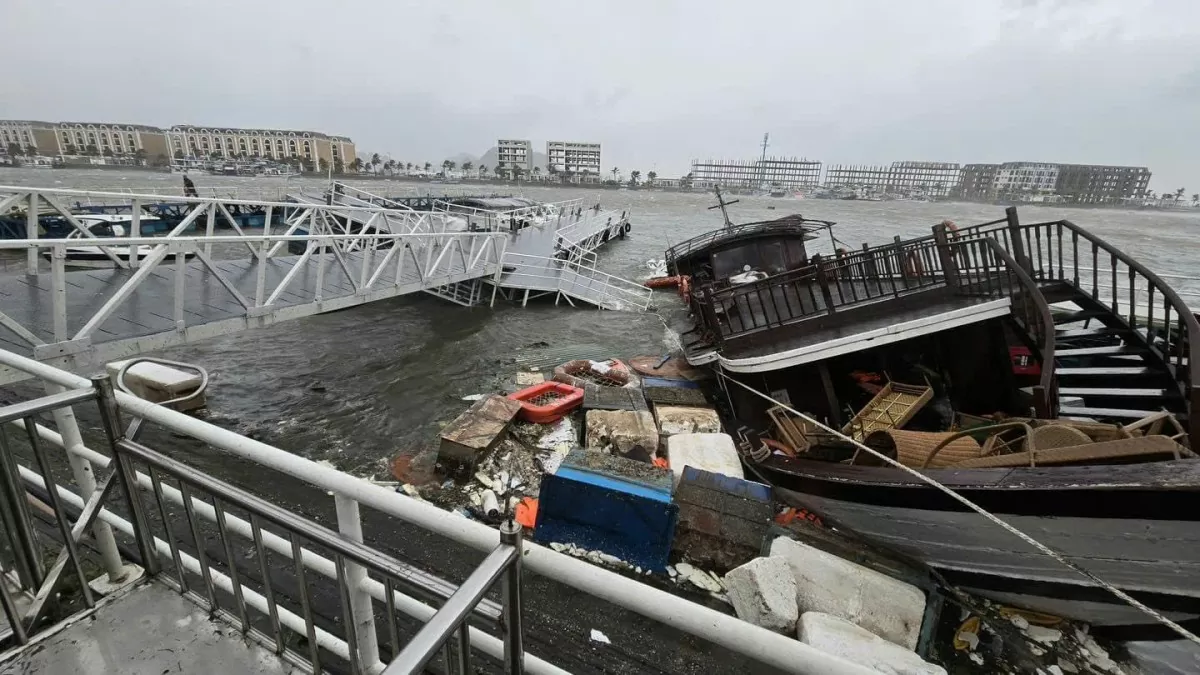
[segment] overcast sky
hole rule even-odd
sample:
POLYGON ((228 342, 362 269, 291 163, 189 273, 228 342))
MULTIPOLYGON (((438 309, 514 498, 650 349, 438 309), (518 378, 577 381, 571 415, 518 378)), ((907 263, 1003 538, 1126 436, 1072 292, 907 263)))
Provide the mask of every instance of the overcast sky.
POLYGON ((361 152, 382 151, 401 161, 435 162, 462 151, 480 155, 500 138, 529 138, 541 152, 547 139, 602 142, 604 165, 681 176, 692 158, 753 158, 765 131, 771 134, 770 154, 806 156, 830 163, 882 163, 903 159, 972 162, 1021 160, 1148 165, 1154 173, 1152 188, 1200 192, 1200 0, 839 0, 627 2, 608 0, 485 1, 307 0, 0 0, 1 117, 314 129, 353 137, 361 152))

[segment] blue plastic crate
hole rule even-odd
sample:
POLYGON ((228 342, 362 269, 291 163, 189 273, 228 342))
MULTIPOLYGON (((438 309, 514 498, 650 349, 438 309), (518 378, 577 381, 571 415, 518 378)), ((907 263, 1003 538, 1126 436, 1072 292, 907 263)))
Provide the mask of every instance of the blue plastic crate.
POLYGON ((570 543, 591 550, 600 550, 641 568, 661 571, 667 566, 679 510, 672 502, 670 472, 634 460, 577 450, 567 457, 556 473, 544 475, 540 489, 538 513, 534 538, 540 542, 570 543))

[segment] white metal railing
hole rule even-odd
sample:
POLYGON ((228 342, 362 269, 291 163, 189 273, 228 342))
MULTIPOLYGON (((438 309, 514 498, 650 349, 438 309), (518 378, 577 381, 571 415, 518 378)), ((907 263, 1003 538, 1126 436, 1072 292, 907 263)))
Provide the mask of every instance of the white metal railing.
POLYGON ((501 283, 507 286, 559 293, 589 302, 605 309, 643 311, 649 308, 653 294, 652 290, 642 285, 579 263, 575 261, 511 252, 505 252, 503 263, 506 270, 503 274, 501 283))
POLYGON ((7 307, 5 302, 31 302, 30 298, 0 299, 0 324, 29 344, 36 359, 84 355, 95 358, 129 349, 161 348, 213 335, 388 298, 401 294, 498 273, 508 239, 503 234, 432 231, 445 217, 373 208, 174 197, 191 209, 165 237, 140 237, 140 202, 162 196, 132 194, 133 220, 128 237, 97 238, 59 200, 76 192, 0 187, 0 213, 15 205, 27 208, 27 240, 0 240, 0 250, 27 250, 26 273, 39 274, 43 258, 49 261, 50 291, 36 296, 37 307, 7 307), (174 276, 173 293, 152 297, 163 315, 170 313, 171 327, 125 339, 104 334, 101 327, 119 311, 137 304, 145 312, 147 299, 137 293, 151 278, 174 276), (80 288, 66 280, 70 250, 89 245, 108 257, 113 267, 129 269, 128 275, 114 277, 97 300, 95 286, 80 288), (188 311, 187 298, 198 284, 222 290, 241 308, 242 314, 218 320, 188 311), (79 236, 72 239, 38 239, 37 208, 44 202, 71 225, 79 236), (213 257, 213 246, 244 245, 250 253, 250 267, 240 267, 237 274, 224 270, 213 257), (266 222, 262 232, 244 232, 229 211, 232 206, 260 209, 266 222), (282 235, 270 233, 275 209, 289 213, 282 235), (233 232, 217 234, 214 227, 219 217, 230 223, 233 232), (203 218, 204 234, 183 234, 203 218), (279 255, 289 255, 288 262, 272 266, 279 255), (25 311, 24 323, 14 316, 25 311), (362 225, 350 227, 350 217, 362 225), (85 293, 88 301, 77 301, 85 293))
POLYGON ((435 199, 432 206, 435 213, 444 213, 463 218, 477 229, 496 230, 509 230, 513 222, 523 222, 536 226, 552 222, 557 224, 581 206, 582 199, 574 199, 558 202, 538 203, 506 210, 497 210, 456 204, 435 199))
MULTIPOLYGON (((338 532, 352 542, 363 542, 362 507, 417 526, 481 553, 493 552, 501 542, 496 530, 272 446, 121 392, 115 392, 113 399, 122 413, 180 436, 201 441, 217 451, 291 477, 331 495, 336 510, 338 532)), ((865 675, 874 672, 794 640, 541 546, 525 542, 521 559, 523 568, 779 670, 803 675, 865 675)), ((345 559, 331 560, 299 546, 290 538, 257 531, 255 520, 242 521, 183 491, 171 492, 151 475, 138 473, 129 479, 154 499, 165 499, 192 509, 192 517, 214 521, 231 531, 247 532, 259 549, 268 548, 306 569, 340 581, 353 627, 342 637, 314 627, 303 616, 275 607, 279 623, 296 632, 306 631, 314 643, 345 660, 357 660, 369 673, 381 670, 374 617, 375 602, 424 622, 436 615, 433 607, 371 576, 363 567, 351 568, 345 559)), ((92 381, 1 349, 0 366, 20 370, 55 391, 91 389, 92 381)), ((59 433, 36 424, 37 435, 93 468, 107 468, 113 460, 81 443, 65 441, 70 431, 60 425, 59 433)), ((209 568, 206 576, 226 592, 243 594, 244 602, 265 614, 273 606, 266 596, 243 585, 238 576, 209 568)), ((193 574, 204 574, 203 556, 190 556, 168 542, 155 538, 149 552, 168 564, 184 565, 193 574)), ((471 647, 498 659, 505 659, 503 642, 488 632, 471 626, 466 632, 471 647)), ((140 529, 122 516, 101 507, 96 519, 128 537, 140 529)), ((527 652, 523 664, 529 673, 561 675, 566 672, 527 652)), ((75 508, 86 508, 87 499, 59 484, 56 493, 75 508)), ((39 473, 25 470, 20 475, 31 486, 46 489, 39 473)), ((248 628, 246 634, 273 647, 277 642, 248 628)), ((218 611, 217 617, 238 624, 238 617, 218 611)))
POLYGON ((610 238, 621 234, 628 223, 626 212, 605 211, 586 209, 573 222, 561 227, 556 231, 554 239, 555 250, 566 252, 570 260, 584 264, 595 261, 594 251, 610 238))

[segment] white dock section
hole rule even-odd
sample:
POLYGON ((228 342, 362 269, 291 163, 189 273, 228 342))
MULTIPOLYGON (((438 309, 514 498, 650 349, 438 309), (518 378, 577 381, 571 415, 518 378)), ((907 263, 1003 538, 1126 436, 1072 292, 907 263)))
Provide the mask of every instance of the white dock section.
MULTIPOLYGON (((469 306, 487 301, 492 294, 483 290, 483 283, 489 283, 511 300, 525 304, 531 299, 549 295, 573 305, 580 303, 611 310, 644 311, 649 307, 652 291, 639 284, 598 270, 596 251, 611 241, 625 238, 631 229, 628 212, 586 207, 582 199, 544 204, 513 197, 495 197, 433 202, 434 213, 444 215, 446 219, 432 219, 430 223, 438 227, 503 233, 507 238, 502 272, 496 281, 481 279, 426 291, 450 301, 469 306)), ((356 208, 379 206, 404 212, 408 208, 385 197, 338 183, 332 202, 356 208)), ((360 210, 349 217, 362 219, 366 212, 360 210)), ((365 220, 359 220, 363 227, 369 227, 365 220)))
POLYGON ((71 239, 41 239, 36 215, 29 215, 26 240, 0 240, 0 251, 26 252, 25 273, 0 277, 0 347, 65 367, 78 367, 298 318, 499 274, 508 236, 495 232, 454 231, 446 226, 447 215, 293 202, 271 202, 95 193, 0 186, 0 213, 23 207, 26 213, 61 216, 80 235, 71 239), (64 204, 84 199, 132 199, 135 213, 141 213, 140 203, 177 204, 185 215, 165 237, 141 237, 137 217, 125 237, 94 238, 64 204), (70 266, 81 249, 105 255, 112 261, 108 268, 74 272, 70 266), (230 212, 261 211, 267 226, 259 233, 244 232, 230 212), (285 225, 273 233, 270 224, 278 212, 286 215, 285 225), (346 227, 348 213, 371 227, 346 227), (216 232, 218 222, 232 224, 230 231, 216 232))

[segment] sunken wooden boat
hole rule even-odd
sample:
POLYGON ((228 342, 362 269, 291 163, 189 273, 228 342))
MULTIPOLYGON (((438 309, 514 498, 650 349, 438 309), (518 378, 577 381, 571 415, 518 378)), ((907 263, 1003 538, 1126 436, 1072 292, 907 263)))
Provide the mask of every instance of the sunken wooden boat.
MULTIPOLYGON (((712 276, 691 286, 690 328, 681 332, 685 355, 692 365, 706 364, 723 372, 730 419, 745 443, 747 469, 775 486, 780 497, 870 541, 923 562, 960 588, 1009 604, 1087 621, 1124 637, 1148 639, 1176 637, 1145 613, 1005 531, 925 481, 810 427, 799 431, 803 441, 782 432, 779 402, 867 443, 962 495, 1097 576, 1194 630, 1200 621, 1200 461, 1190 448, 1200 448, 1200 421, 1194 414, 1200 375, 1191 347, 1200 334, 1197 318, 1169 285, 1127 254, 1068 220, 1022 224, 1014 207, 1002 219, 962 229, 942 222, 928 236, 792 260, 761 278, 720 276, 719 270, 756 270, 780 256, 762 237, 743 246, 730 228, 667 251, 668 274, 703 269, 712 276), (930 390, 919 411, 884 409, 867 424, 861 415, 893 381, 930 390)), ((783 242, 782 251, 804 250, 783 242)))

